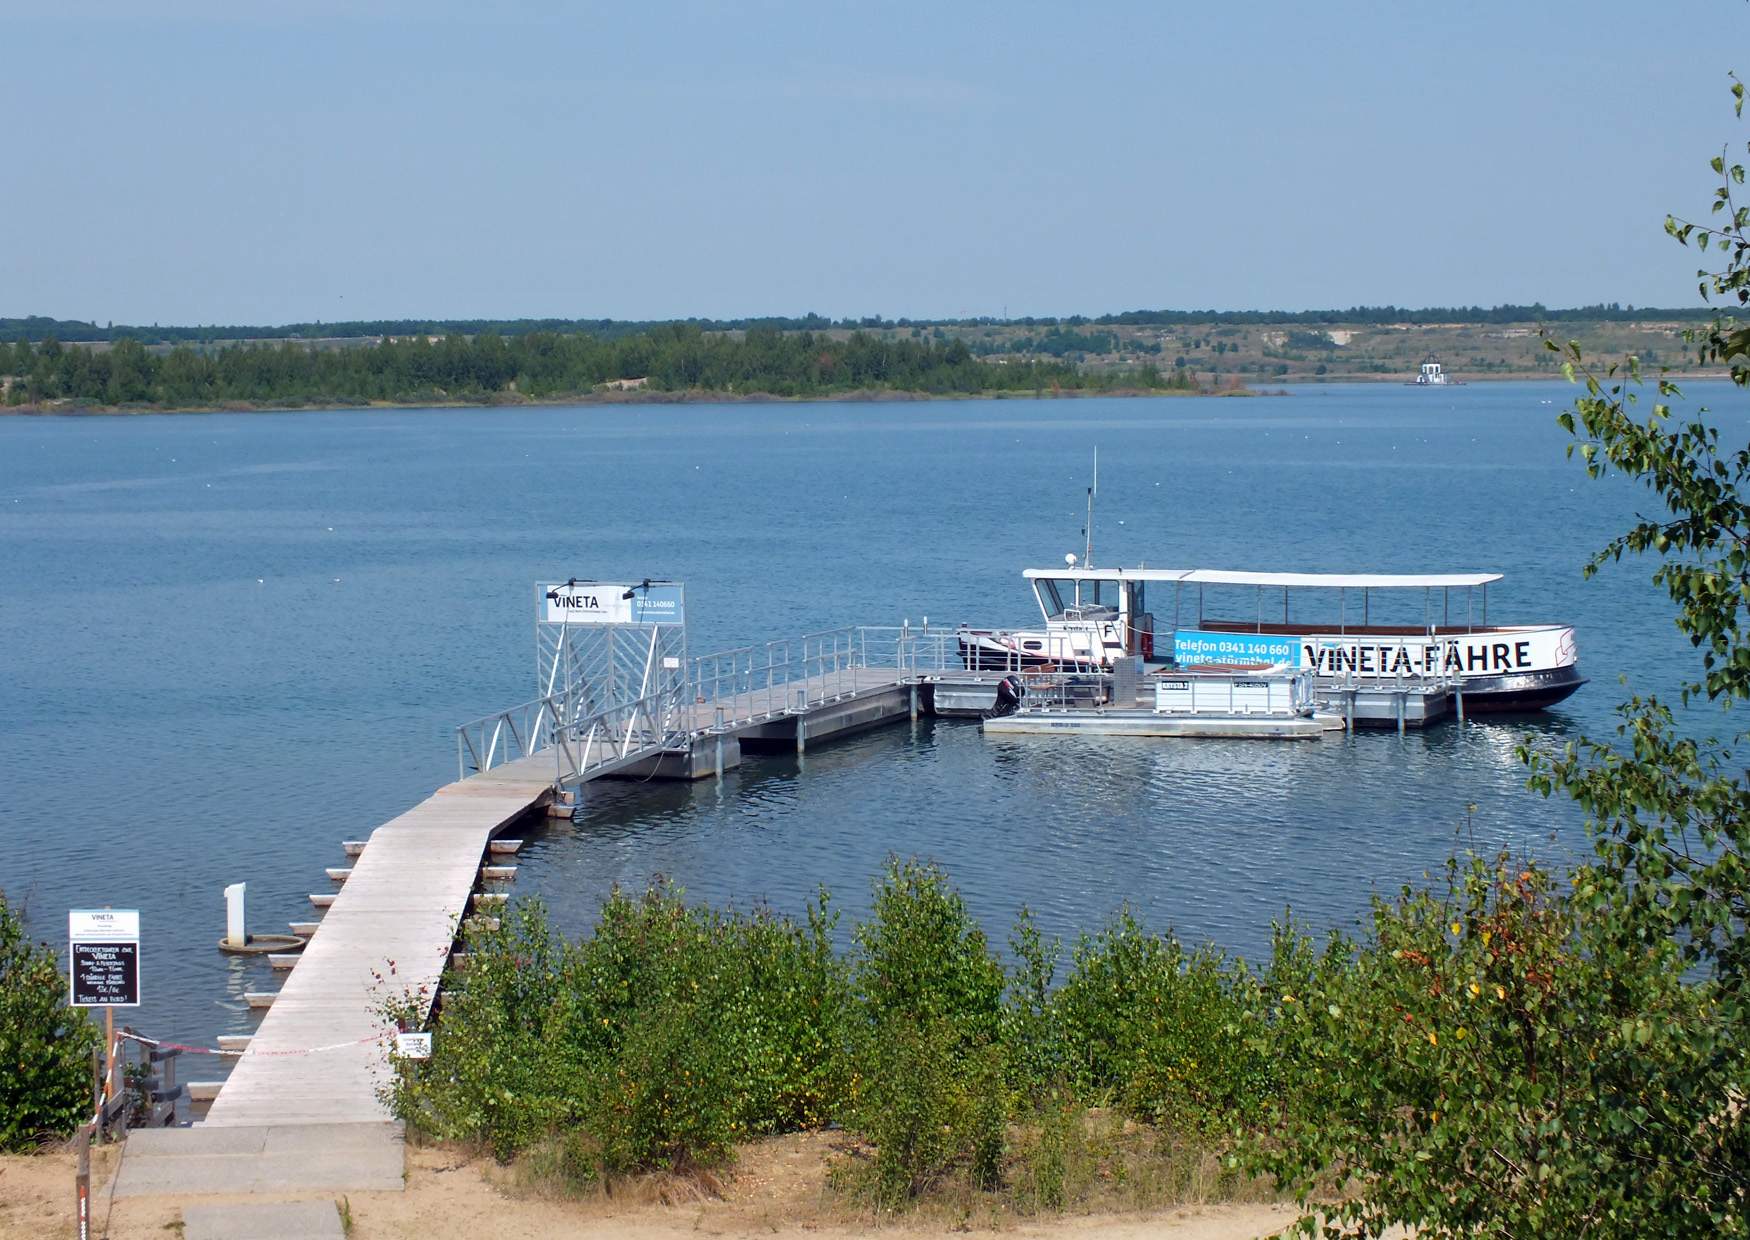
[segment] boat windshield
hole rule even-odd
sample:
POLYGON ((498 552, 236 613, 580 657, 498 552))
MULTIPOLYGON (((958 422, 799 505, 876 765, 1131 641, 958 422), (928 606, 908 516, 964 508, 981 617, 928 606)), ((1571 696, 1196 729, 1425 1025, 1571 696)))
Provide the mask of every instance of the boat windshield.
POLYGON ((1123 583, 1116 580, 1061 578, 1033 578, 1033 584, 1041 609, 1048 620, 1063 618, 1072 614, 1083 617, 1090 611, 1102 608, 1117 611, 1123 583))

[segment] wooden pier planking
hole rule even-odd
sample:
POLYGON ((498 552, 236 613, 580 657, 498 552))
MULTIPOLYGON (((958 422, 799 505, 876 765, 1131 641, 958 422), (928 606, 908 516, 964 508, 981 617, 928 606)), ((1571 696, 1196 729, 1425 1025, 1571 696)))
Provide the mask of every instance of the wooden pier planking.
POLYGON ((376 830, 303 953, 208 1112, 205 1126, 229 1127, 319 1123, 380 1123, 390 1117, 375 1091, 388 1075, 381 1006, 388 997, 425 988, 423 1003, 429 1007, 491 836, 545 801, 551 793, 552 755, 538 773, 497 771, 446 788, 376 830), (334 1046, 313 1054, 287 1054, 334 1046))
MULTIPOLYGON (((344 850, 355 859, 336 894, 309 896, 326 913, 202 1122, 209 1127, 261 1127, 306 1124, 381 1124, 389 1116, 376 1091, 387 1079, 387 1035, 380 1012, 387 998, 423 989, 423 1007, 428 1011, 495 834, 550 801, 558 771, 556 753, 547 749, 447 785, 412 809, 377 828, 363 844, 348 840, 344 850)), ((827 721, 819 740, 844 727, 866 726, 845 718, 842 706, 903 688, 910 677, 894 670, 853 669, 725 698, 727 736, 773 727, 790 717, 840 713, 827 721), (807 692, 807 707, 797 710, 797 691, 807 692)), ((651 761, 656 754, 649 745, 590 766, 589 779, 651 761)), ((679 728, 699 734, 716 728, 715 704, 686 706, 679 728)), ((521 841, 505 841, 502 851, 512 851, 521 841)))

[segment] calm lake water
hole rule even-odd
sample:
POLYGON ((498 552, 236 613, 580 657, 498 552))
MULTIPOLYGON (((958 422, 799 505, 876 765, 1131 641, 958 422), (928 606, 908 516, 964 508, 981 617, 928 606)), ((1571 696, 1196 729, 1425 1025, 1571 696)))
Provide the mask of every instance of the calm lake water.
MULTIPOLYGON (((63 943, 67 908, 110 904, 143 912, 145 1005, 127 1019, 155 1035, 200 1041, 251 1025, 240 994, 274 985, 266 965, 221 957, 224 884, 248 880, 252 930, 305 919, 344 838, 357 838, 455 776, 454 724, 532 695, 531 584, 540 579, 673 577, 686 581, 694 652, 853 623, 1020 623, 1038 618, 1019 572, 1078 550, 1090 455, 1102 453, 1096 559, 1103 563, 1357 571, 1501 570, 1492 619, 1575 622, 1589 687, 1544 718, 1329 740, 1316 745, 1021 738, 987 742, 973 723, 901 725, 793 757, 755 757, 721 784, 594 784, 579 820, 532 835, 514 891, 543 896, 567 928, 581 929, 608 888, 666 874, 699 898, 796 910, 824 883, 855 918, 886 855, 919 855, 944 863, 999 942, 1023 903, 1060 935, 1095 925, 1127 899, 1154 925, 1255 955, 1285 905, 1314 927, 1352 923, 1373 893, 1418 880, 1462 840, 1565 857, 1585 843, 1575 812, 1527 793, 1512 747, 1522 734, 1605 733, 1622 688, 1667 691, 1692 660, 1644 563, 1581 580, 1580 565, 1646 502, 1638 487, 1585 479, 1553 421, 1572 389, 1526 382, 1419 391, 1395 385, 1304 388, 1280 398, 629 407, 0 419, 1 884, 43 939, 63 943)), ((1731 407, 1724 385, 1691 384, 1691 395, 1731 407)))

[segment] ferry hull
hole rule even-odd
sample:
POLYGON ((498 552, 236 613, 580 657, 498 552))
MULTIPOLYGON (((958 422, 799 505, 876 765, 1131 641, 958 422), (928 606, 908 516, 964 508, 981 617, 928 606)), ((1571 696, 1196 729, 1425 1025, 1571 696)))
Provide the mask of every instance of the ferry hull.
POLYGON ((1527 713, 1540 711, 1564 701, 1587 682, 1577 668, 1577 664, 1548 670, 1466 680, 1463 685, 1464 703, 1467 713, 1527 713))

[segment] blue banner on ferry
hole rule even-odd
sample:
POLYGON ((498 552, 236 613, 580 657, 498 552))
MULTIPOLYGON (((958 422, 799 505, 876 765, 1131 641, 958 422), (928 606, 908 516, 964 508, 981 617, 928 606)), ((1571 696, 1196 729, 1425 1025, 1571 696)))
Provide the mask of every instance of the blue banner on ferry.
POLYGON ((1293 636, 1233 633, 1192 630, 1176 630, 1173 635, 1173 655, 1179 665, 1192 665, 1214 663, 1261 663, 1297 665, 1300 656, 1299 639, 1293 636))

